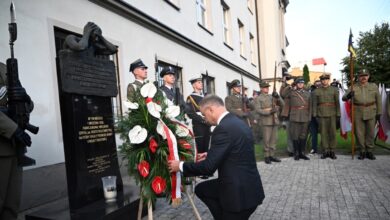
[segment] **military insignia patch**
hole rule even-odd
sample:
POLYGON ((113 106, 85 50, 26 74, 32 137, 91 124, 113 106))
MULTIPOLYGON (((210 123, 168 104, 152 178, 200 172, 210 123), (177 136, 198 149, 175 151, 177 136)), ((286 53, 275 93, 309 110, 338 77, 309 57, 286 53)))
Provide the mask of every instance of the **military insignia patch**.
POLYGON ((7 89, 6 86, 4 86, 0 88, 0 99, 3 99, 7 93, 7 89))

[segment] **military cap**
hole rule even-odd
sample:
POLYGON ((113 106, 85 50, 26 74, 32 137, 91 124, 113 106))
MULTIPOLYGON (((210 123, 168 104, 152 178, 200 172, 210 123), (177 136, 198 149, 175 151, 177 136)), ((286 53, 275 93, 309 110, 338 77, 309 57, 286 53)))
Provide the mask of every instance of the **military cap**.
POLYGON ((270 87, 270 84, 268 82, 264 81, 259 84, 261 89, 262 88, 270 87))
POLYGON ((301 77, 297 77, 299 78, 296 78, 294 82, 297 84, 300 83, 305 83, 304 79, 301 77))
POLYGON ((140 67, 148 68, 142 61, 141 59, 137 59, 137 60, 130 64, 130 72, 131 72, 135 71, 133 70, 140 67))
POLYGON ((202 76, 196 76, 192 78, 188 81, 191 83, 192 84, 198 81, 202 81, 202 76))
POLYGON ((168 74, 173 74, 174 76, 176 72, 174 68, 170 66, 166 66, 168 67, 165 67, 161 70, 160 75, 160 77, 162 77, 168 74))
POLYGON ((323 74, 320 76, 320 80, 329 79, 330 79, 330 75, 328 74, 323 74))
POLYGON ((240 81, 236 79, 234 80, 231 82, 230 81, 229 87, 231 88, 236 87, 240 87, 241 85, 240 81))
POLYGON ((358 72, 358 76, 368 76, 369 75, 369 71, 367 69, 363 69, 358 72))

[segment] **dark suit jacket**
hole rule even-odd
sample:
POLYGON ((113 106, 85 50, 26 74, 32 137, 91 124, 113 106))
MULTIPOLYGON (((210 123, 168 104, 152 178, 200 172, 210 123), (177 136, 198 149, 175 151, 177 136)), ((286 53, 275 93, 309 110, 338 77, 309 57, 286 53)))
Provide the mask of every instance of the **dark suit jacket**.
POLYGON ((230 211, 237 212, 254 207, 262 203, 265 196, 260 177, 256 164, 254 152, 254 143, 251 129, 243 121, 233 114, 229 112, 214 129, 211 139, 211 146, 206 159, 198 163, 186 162, 183 165, 183 175, 188 176, 211 175, 218 169, 219 196, 222 208, 230 211))

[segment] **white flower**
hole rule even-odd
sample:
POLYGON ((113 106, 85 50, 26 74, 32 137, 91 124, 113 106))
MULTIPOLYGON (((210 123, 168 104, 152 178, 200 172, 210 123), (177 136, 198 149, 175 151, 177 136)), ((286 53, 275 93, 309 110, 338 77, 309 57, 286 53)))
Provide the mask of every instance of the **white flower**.
POLYGON ((153 83, 151 82, 144 84, 141 89, 140 92, 142 96, 146 98, 147 97, 153 98, 157 91, 157 89, 153 83))
POLYGON ((132 110, 138 109, 139 105, 138 103, 134 103, 129 101, 124 101, 123 103, 126 108, 129 109, 134 109, 132 110))
POLYGON ((147 136, 147 131, 146 129, 141 127, 140 125, 136 125, 130 130, 128 134, 130 141, 131 144, 139 144, 145 141, 145 140, 147 136))
POLYGON ((152 101, 148 103, 147 104, 147 108, 149 113, 154 117, 159 119, 161 117, 160 114, 160 113, 162 110, 161 106, 157 104, 152 101))
POLYGON ((176 134, 180 137, 185 137, 189 135, 189 130, 186 128, 182 126, 178 125, 176 125, 176 134))
POLYGON ((167 117, 172 118, 173 118, 177 117, 180 113, 180 108, 179 106, 171 105, 172 106, 168 106, 166 109, 166 113, 167 117))
POLYGON ((162 122, 160 121, 159 120, 156 128, 157 133, 161 135, 163 138, 164 139, 166 139, 166 135, 164 131, 162 122))

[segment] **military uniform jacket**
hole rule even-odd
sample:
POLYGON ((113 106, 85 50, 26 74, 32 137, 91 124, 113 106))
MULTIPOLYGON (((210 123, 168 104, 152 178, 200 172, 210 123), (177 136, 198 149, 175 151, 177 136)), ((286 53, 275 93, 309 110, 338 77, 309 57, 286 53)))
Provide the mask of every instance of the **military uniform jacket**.
MULTIPOLYGON (((13 134, 16 130, 17 128, 17 124, 12 120, 4 113, 0 110, 0 157, 3 156, 12 156, 16 155, 16 148, 11 144, 11 140, 10 140, 13 134)), ((1 108, 5 109, 6 107, 7 100, 6 89, 6 75, 0 72, 0 91, 2 91, 2 94, 0 94, 0 108, 1 108)))
POLYGON ((283 109, 282 116, 286 117, 288 116, 290 121, 297 122, 309 122, 311 119, 311 94, 307 91, 305 89, 301 89, 299 90, 290 90, 288 94, 286 94, 285 99, 285 104, 283 109))
POLYGON ((171 89, 164 85, 160 87, 160 90, 163 91, 167 99, 168 99, 176 105, 181 106, 184 110, 185 103, 183 97, 179 92, 178 96, 179 100, 176 101, 176 93, 174 88, 171 88, 171 89))
POLYGON ((326 87, 317 88, 315 91, 314 90, 312 104, 313 102, 313 107, 312 111, 313 117, 329 117, 333 116, 340 117, 339 93, 337 88, 330 86, 326 87))
POLYGON ((200 112, 199 105, 200 101, 203 99, 203 95, 193 92, 190 96, 187 97, 187 102, 186 102, 188 107, 186 112, 187 114, 192 120, 193 125, 206 125, 208 126, 206 122, 203 117, 202 117, 200 112))
MULTIPOLYGON (((278 117, 279 113, 278 111, 275 113, 271 114, 270 111, 272 110, 273 106, 273 99, 275 99, 270 94, 266 94, 262 93, 257 97, 256 97, 254 101, 255 111, 259 116, 259 124, 262 125, 278 125, 280 121, 279 121, 278 117)), ((284 102, 280 96, 276 101, 276 108, 280 109, 284 106, 284 102)))
POLYGON ((136 80, 132 83, 128 84, 127 89, 127 99, 130 101, 134 100, 133 99, 133 97, 132 97, 137 89, 140 89, 142 87, 143 83, 137 80, 136 80))
MULTIPOLYGON (((353 89, 354 91, 353 103, 355 110, 355 116, 364 119, 362 120, 367 120, 375 118, 375 115, 380 115, 382 112, 382 103, 378 88, 376 84, 372 83, 368 83, 364 86, 359 83, 356 83, 353 89)), ((343 97, 343 100, 345 100, 348 93, 347 91, 343 97)))
POLYGON ((227 110, 232 113, 241 118, 243 118, 245 114, 245 113, 242 108, 243 106, 243 100, 241 95, 239 94, 231 94, 225 98, 225 105, 227 110))

